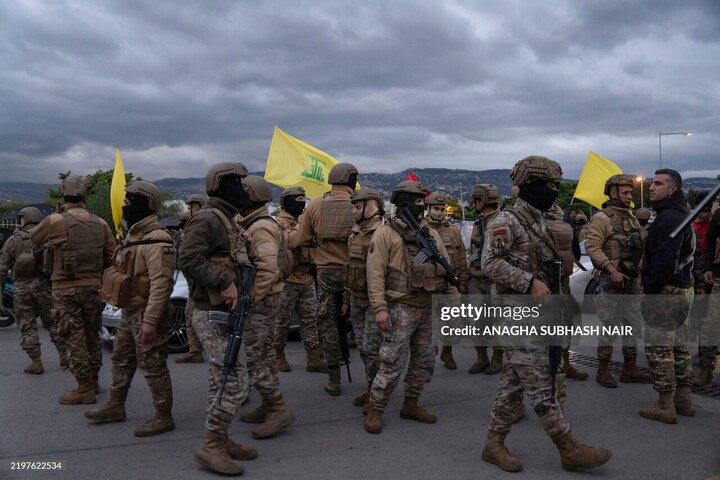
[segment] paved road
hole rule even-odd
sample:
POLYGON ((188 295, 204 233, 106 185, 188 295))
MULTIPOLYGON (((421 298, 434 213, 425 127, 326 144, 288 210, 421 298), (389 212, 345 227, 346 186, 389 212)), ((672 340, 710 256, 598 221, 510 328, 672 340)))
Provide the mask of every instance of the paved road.
MULTIPOLYGON (((432 479, 439 478, 508 478, 557 479, 585 476, 622 479, 707 478, 720 473, 720 401, 694 395, 698 414, 693 418, 680 417, 678 425, 667 425, 642 419, 637 413, 639 403, 654 401, 654 393, 649 385, 622 385, 614 390, 604 389, 593 381, 570 383, 567 411, 575 437, 591 444, 605 446, 613 450, 613 459, 605 466, 588 475, 562 471, 556 451, 534 414, 516 425, 508 439, 508 446, 524 465, 524 471, 513 476, 481 461, 480 456, 498 376, 468 375, 465 370, 472 364, 474 352, 471 348, 455 349, 460 370, 447 372, 441 364, 420 402, 435 411, 440 421, 435 425, 425 425, 399 418, 402 391, 396 392, 385 415, 385 427, 381 435, 367 435, 362 426, 364 416, 350 401, 363 390, 359 358, 353 350, 353 385, 345 384, 343 396, 334 399, 324 394, 325 375, 302 371, 304 356, 299 340, 288 345, 288 359, 294 371, 281 374, 281 387, 298 423, 275 438, 257 442, 249 435, 253 427, 236 421, 230 431, 235 440, 257 447, 260 459, 245 464, 245 477, 263 479, 347 479, 392 478, 432 479)), ((0 432, 0 479, 52 478, 63 479, 155 479, 220 478, 201 469, 192 458, 204 432, 204 402, 206 390, 206 365, 170 365, 175 396, 174 415, 178 429, 154 438, 138 439, 131 432, 152 413, 148 389, 141 375, 137 374, 127 403, 127 422, 92 426, 83 416, 86 406, 61 406, 55 398, 72 386, 71 375, 60 368, 46 333, 42 332, 46 373, 38 377, 21 373, 28 360, 20 350, 18 330, 14 326, 0 331, 0 432), (21 460, 62 462, 64 470, 44 473, 9 471, 9 462, 21 460)), ((109 350, 105 354, 99 401, 107 400, 110 375, 109 350)), ((260 402, 255 392, 246 408, 254 408, 260 402)))

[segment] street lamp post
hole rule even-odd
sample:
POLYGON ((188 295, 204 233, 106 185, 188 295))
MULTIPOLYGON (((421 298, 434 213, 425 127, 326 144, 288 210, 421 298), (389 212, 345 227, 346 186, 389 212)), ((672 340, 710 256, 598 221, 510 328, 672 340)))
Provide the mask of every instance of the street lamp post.
POLYGON ((645 177, 640 176, 636 177, 636 179, 640 184, 640 191, 641 207, 639 208, 644 208, 644 201, 643 188, 644 178, 645 177))
POLYGON ((662 168, 662 136, 673 135, 678 135, 691 136, 693 132, 676 132, 664 133, 660 131, 658 135, 659 141, 659 160, 660 168, 662 168))

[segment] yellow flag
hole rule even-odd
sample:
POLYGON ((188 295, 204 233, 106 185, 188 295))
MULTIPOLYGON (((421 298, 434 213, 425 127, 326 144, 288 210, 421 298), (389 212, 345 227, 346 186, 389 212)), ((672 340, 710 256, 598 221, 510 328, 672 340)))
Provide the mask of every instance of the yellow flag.
POLYGON ((290 135, 275 127, 269 152, 264 177, 266 181, 283 188, 298 186, 304 187, 307 198, 318 197, 330 190, 327 177, 330 170, 339 162, 330 155, 290 135))
POLYGON ((124 168, 119 148, 119 146, 116 146, 116 155, 115 166, 111 183, 110 198, 112 214, 116 232, 119 238, 121 230, 120 226, 122 221, 122 207, 124 203, 125 195, 125 188, 126 184, 124 168))
POLYGON ((585 164, 574 194, 574 197, 587 203, 601 210, 603 204, 608 198, 604 193, 604 187, 607 180, 614 175, 623 173, 622 169, 617 165, 611 161, 591 151, 590 150, 585 164))

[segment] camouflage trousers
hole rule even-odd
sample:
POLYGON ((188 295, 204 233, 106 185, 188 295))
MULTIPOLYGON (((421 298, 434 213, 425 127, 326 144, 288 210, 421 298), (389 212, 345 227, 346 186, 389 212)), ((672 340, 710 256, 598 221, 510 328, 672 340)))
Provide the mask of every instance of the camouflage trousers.
POLYGON ((285 282, 284 288, 281 294, 281 301, 275 328, 275 348, 280 351, 284 349, 290 327, 292 313, 296 312, 300 321, 300 333, 304 348, 307 351, 319 347, 318 330, 316 317, 317 313, 317 294, 314 281, 304 285, 295 283, 285 282))
POLYGON ((341 268, 318 268, 317 272, 318 290, 318 306, 317 319, 318 333, 321 340, 326 361, 329 367, 335 367, 340 365, 341 355, 339 343, 339 337, 335 317, 334 292, 339 291, 344 289, 344 285, 343 272, 341 268))
POLYGON ((164 322, 157 326, 157 339, 152 345, 144 345, 139 343, 139 336, 145 309, 138 309, 123 309, 121 320, 117 328, 111 357, 112 363, 112 381, 111 390, 124 393, 129 390, 135 372, 138 368, 146 380, 151 392, 155 408, 159 411, 170 412, 173 404, 172 383, 167 365, 168 351, 167 341, 168 333, 168 324, 164 322))
POLYGON ((189 353, 201 353, 203 349, 202 345, 196 333, 192 323, 192 316, 194 309, 194 305, 191 299, 189 297, 186 302, 184 314, 185 314, 185 318, 186 330, 188 341, 189 353))
POLYGON ((717 354, 718 345, 720 345, 720 278, 714 284, 711 292, 704 301, 707 302, 707 313, 703 315, 699 329, 699 334, 700 356, 710 358, 714 360, 717 354))
POLYGON ((398 384, 403 371, 408 363, 407 371, 404 379, 405 397, 417 397, 423 392, 424 386, 430 379, 434 368, 435 359, 434 350, 431 344, 432 330, 431 307, 417 307, 397 302, 390 302, 388 306, 391 324, 389 332, 381 332, 382 338, 379 353, 379 369, 373 380, 370 396, 370 402, 374 409, 383 411, 392 393, 398 384))
POLYGON ((688 349, 688 342, 687 321, 694 297, 693 287, 685 288, 669 286, 664 286, 660 295, 644 295, 642 302, 642 312, 646 327, 646 345, 645 350, 651 370, 655 390, 661 393, 673 392, 678 386, 691 386, 694 380, 690 353, 688 349))
POLYGON ((35 279, 27 282, 16 281, 13 285, 14 307, 15 316, 21 333, 21 346, 24 352, 31 358, 39 358, 41 354, 41 346, 38 334, 37 322, 39 316, 43 326, 48 332, 51 340, 59 352, 66 352, 65 342, 57 335, 54 321, 51 314, 53 304, 51 292, 48 288, 43 289, 38 288, 39 280, 35 279))
POLYGON ((77 287, 53 290, 52 295, 57 317, 55 326, 57 335, 65 341, 68 356, 70 373, 77 379, 87 379, 95 372, 99 371, 102 365, 102 350, 99 333, 101 325, 102 303, 99 293, 99 287, 77 287))
POLYGON ((350 317, 355 338, 355 342, 365 367, 367 381, 372 382, 379 369, 379 353, 382 337, 375 321, 373 310, 369 306, 369 302, 367 298, 362 298, 351 294, 350 301, 350 317))
MULTIPOLYGON (((564 393, 558 395, 558 400, 554 401, 551 391, 552 376, 547 362, 548 354, 547 349, 538 349, 538 362, 525 362, 524 353, 515 358, 515 350, 507 348, 505 352, 505 359, 491 414, 489 430, 505 434, 509 433, 513 424, 513 417, 523 400, 523 392, 527 395, 534 410, 543 423, 546 433, 552 438, 556 438, 570 431, 570 425, 563 412, 564 393), (522 363, 513 363, 514 358, 522 363), (545 359, 544 366, 541 362, 545 359)), ((557 384, 564 383, 561 379, 556 379, 557 384)))
POLYGON ((219 433, 224 434, 235 417, 240 406, 247 397, 249 388, 248 375, 244 345, 240 346, 239 353, 234 368, 230 369, 223 393, 222 399, 218 404, 218 398, 223 379, 223 365, 231 330, 228 326, 208 322, 208 310, 194 309, 192 317, 193 325, 207 357, 209 374, 209 382, 207 398, 206 421, 206 429, 219 433))
POLYGON ((253 304, 253 311, 247 318, 243 334, 243 342, 247 359, 247 365, 250 384, 265 398, 275 396, 279 389, 278 373, 275 358, 274 336, 275 320, 281 304, 281 293, 266 296, 253 304))
MULTIPOLYGON (((603 276, 599 293, 595 296, 595 305, 599 320, 603 326, 618 326, 627 325, 632 327, 633 336, 622 336, 622 352, 624 357, 634 357, 638 356, 637 339, 643 336, 644 324, 640 308, 641 295, 637 287, 633 293, 623 294, 618 288, 613 288, 608 279, 603 276)), ((598 342, 597 357, 599 361, 610 361, 614 347, 614 337, 606 335, 601 335, 598 342)))

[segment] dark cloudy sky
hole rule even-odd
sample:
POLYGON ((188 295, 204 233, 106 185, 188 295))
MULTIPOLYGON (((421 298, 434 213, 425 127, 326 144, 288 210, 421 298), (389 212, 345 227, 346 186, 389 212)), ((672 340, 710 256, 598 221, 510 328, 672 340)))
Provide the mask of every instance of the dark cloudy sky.
POLYGON ((52 182, 60 170, 87 173, 114 166, 113 145, 120 144, 127 171, 149 178, 202 176, 212 162, 240 160, 252 170, 264 168, 274 125, 365 171, 396 172, 409 167, 508 168, 527 154, 544 154, 562 163, 567 176, 577 178, 590 149, 613 160, 630 173, 650 174, 658 165, 658 132, 693 131, 694 136, 663 136, 663 164, 692 175, 720 173, 720 1, 635 0, 373 1, 139 1, 0 0, 0 181, 52 182))

